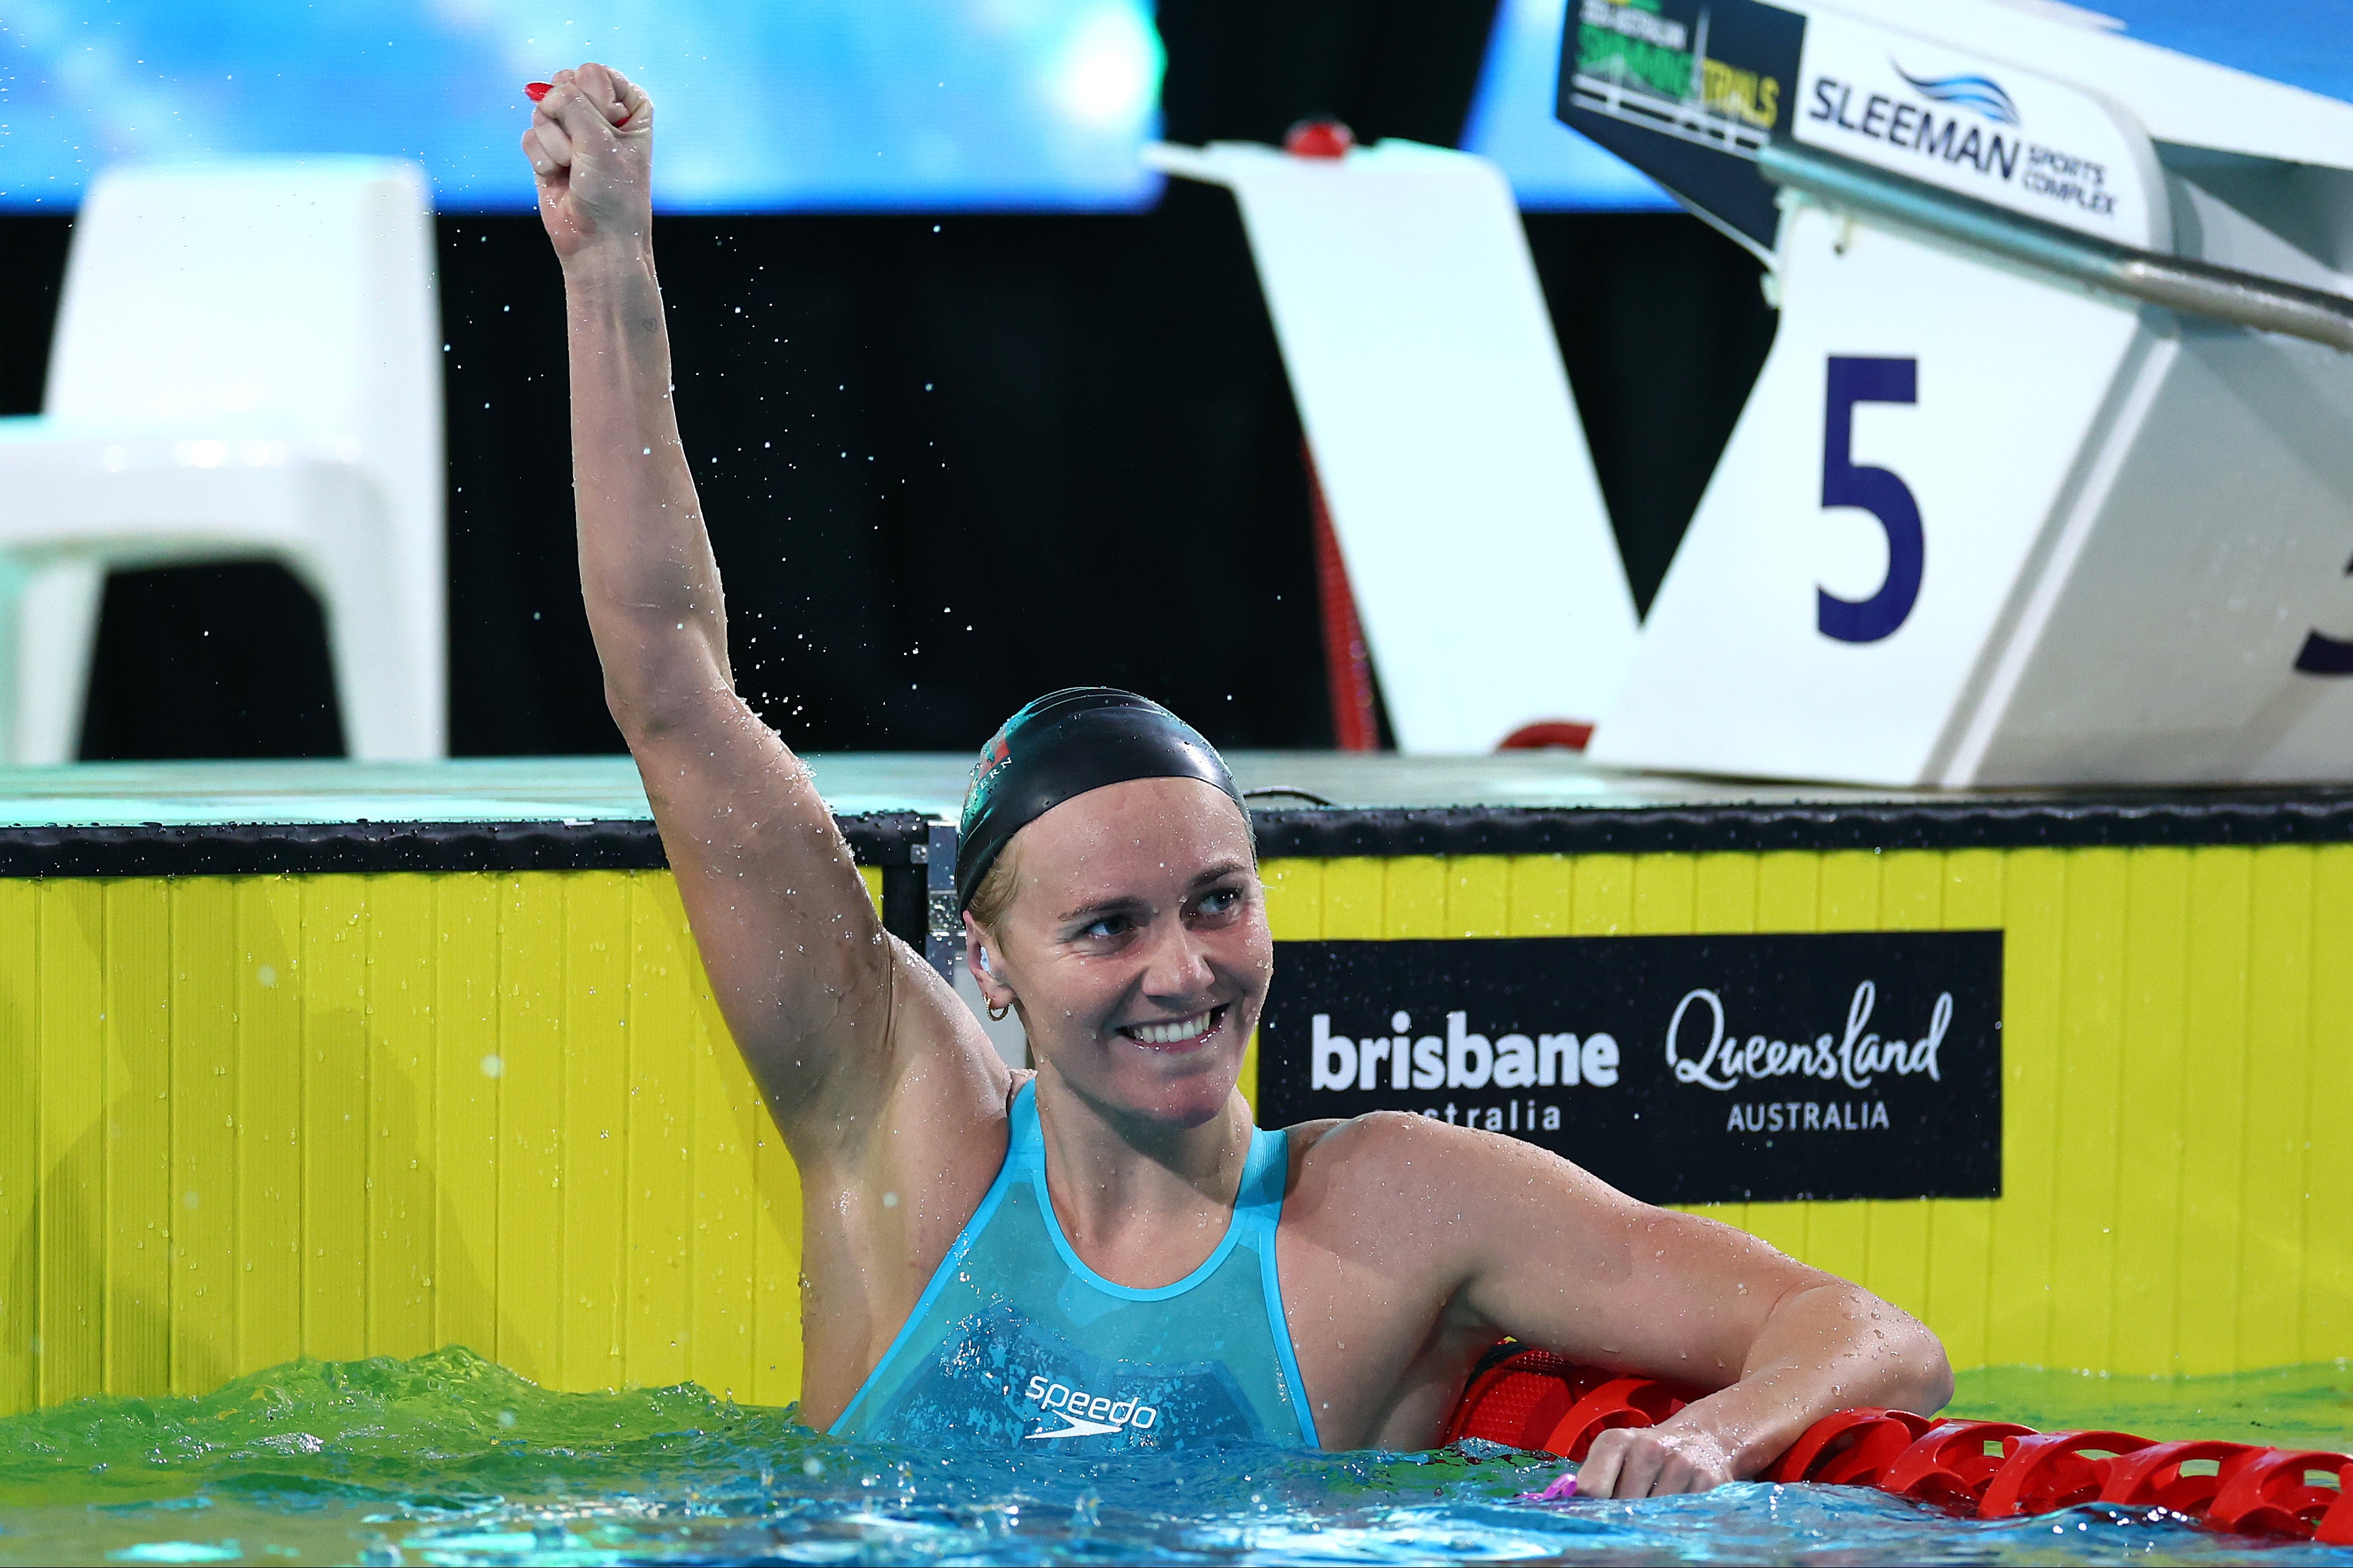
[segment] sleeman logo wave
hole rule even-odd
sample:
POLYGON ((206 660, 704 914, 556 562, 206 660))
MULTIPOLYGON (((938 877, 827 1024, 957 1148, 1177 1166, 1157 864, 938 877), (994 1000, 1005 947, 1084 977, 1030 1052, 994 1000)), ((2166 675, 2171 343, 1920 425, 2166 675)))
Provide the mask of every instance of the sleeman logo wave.
POLYGON ((1898 75, 1923 97, 1932 100, 1970 108, 1998 122, 2015 127, 2022 124, 2016 105, 2008 92, 1997 82, 1984 75, 1964 74, 1923 78, 1912 75, 1892 58, 1889 63, 1898 75))

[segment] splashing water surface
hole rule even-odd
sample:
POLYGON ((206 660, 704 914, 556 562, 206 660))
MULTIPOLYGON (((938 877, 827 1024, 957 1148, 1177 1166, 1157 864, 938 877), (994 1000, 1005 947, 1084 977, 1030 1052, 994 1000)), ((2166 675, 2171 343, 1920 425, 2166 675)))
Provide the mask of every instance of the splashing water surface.
MULTIPOLYGON (((1857 1489, 1740 1485, 1696 1498, 1534 1506, 1520 1499, 1558 1472, 1557 1461, 1485 1447, 1429 1454, 1305 1455, 1240 1447, 1127 1461, 962 1455, 828 1441, 798 1426, 792 1411, 737 1407, 692 1385, 616 1394, 553 1394, 455 1347, 410 1361, 288 1363, 195 1399, 99 1398, 0 1421, 0 1562, 491 1563, 1103 1563, 1737 1562, 1995 1563, 2228 1563, 2353 1564, 2353 1552, 2220 1537, 2170 1518, 2097 1507, 2000 1524, 1960 1521, 1857 1489)), ((1957 1414, 2001 1414, 2045 1427, 2124 1425, 2159 1436, 2211 1436, 2341 1448, 2353 1426, 2353 1376, 2333 1365, 2239 1378, 2163 1383, 2008 1371, 1967 1374, 1957 1414)))

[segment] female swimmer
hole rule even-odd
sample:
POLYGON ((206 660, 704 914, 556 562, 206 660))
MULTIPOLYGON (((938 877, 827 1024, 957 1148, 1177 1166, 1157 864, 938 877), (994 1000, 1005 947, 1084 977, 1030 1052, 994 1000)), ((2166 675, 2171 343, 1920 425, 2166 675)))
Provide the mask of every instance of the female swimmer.
MULTIPOLYGON (((1121 691, 1058 692, 1015 715, 976 766, 956 879, 976 980, 992 1007, 1018 1010, 1037 1068, 1008 1069, 950 986, 884 930, 807 771, 733 689, 718 576, 669 396, 672 374, 649 233, 653 105, 619 74, 593 63, 558 75, 522 140, 566 283, 580 569, 610 706, 638 763, 716 997, 798 1167, 804 1190, 805 1416, 844 1435, 1071 1453, 1133 1451, 1233 1436, 1336 1449, 1435 1443, 1478 1358, 1506 1335, 1588 1363, 1717 1389, 1656 1428, 1604 1433, 1579 1476, 1587 1495, 1630 1497, 1693 1490, 1754 1474, 1820 1415, 1860 1404, 1936 1411, 1952 1386, 1942 1347, 1905 1313, 1727 1226, 1638 1204, 1564 1161, 1510 1138, 1392 1113, 1259 1132, 1236 1080, 1271 977, 1271 951, 1249 820, 1214 750, 1166 710, 1121 691)), ((1187 615, 1185 636, 1244 636, 1240 623, 1187 615)), ((1163 622, 1127 608, 1116 631, 1147 637, 1163 622)), ((1107 612, 1073 606, 1074 627, 1107 612)))

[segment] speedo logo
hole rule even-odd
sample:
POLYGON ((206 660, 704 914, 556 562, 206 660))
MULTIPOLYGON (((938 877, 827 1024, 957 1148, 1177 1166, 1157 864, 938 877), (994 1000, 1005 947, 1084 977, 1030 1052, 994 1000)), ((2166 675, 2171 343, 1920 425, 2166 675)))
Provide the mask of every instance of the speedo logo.
POLYGON ((1030 1378, 1026 1395, 1065 1424, 1060 1429, 1037 1431, 1027 1435, 1027 1440, 1051 1439, 1113 1434, 1127 1429, 1145 1432, 1157 1424, 1158 1409, 1132 1399, 1115 1400, 1107 1395, 1092 1395, 1040 1375, 1030 1378))

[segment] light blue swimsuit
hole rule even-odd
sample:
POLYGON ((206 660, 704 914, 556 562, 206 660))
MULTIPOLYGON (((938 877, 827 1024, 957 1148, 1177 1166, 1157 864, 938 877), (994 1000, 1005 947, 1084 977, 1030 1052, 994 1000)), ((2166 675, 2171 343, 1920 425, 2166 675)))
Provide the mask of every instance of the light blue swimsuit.
POLYGON ((1318 1447, 1285 1320, 1277 1274, 1275 1242, 1288 1173, 1287 1133, 1255 1131, 1229 1226, 1218 1248, 1185 1279, 1154 1289, 1129 1289, 1103 1279, 1080 1259, 1060 1227, 1049 1195, 1034 1081, 1021 1087, 1011 1105, 1009 1143, 1003 1167, 883 1358, 830 1430, 835 1435, 936 1447, 1036 1451, 1093 1456, 1238 1440, 1318 1447))

